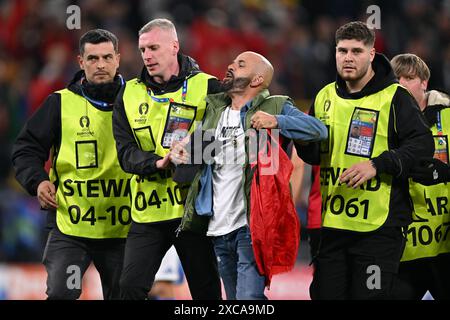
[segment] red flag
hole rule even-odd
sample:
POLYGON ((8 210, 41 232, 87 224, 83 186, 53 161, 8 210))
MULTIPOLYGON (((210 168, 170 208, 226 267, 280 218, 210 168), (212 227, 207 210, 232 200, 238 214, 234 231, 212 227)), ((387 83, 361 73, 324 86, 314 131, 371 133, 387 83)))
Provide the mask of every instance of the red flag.
POLYGON ((292 162, 281 147, 279 142, 272 138, 266 140, 267 152, 262 147, 258 152, 258 158, 256 163, 251 166, 255 169, 250 192, 251 209, 250 213, 250 227, 255 258, 259 272, 266 277, 266 286, 270 286, 272 275, 290 271, 294 267, 299 246, 300 230, 300 225, 293 201, 289 184, 290 178, 293 168, 292 162))

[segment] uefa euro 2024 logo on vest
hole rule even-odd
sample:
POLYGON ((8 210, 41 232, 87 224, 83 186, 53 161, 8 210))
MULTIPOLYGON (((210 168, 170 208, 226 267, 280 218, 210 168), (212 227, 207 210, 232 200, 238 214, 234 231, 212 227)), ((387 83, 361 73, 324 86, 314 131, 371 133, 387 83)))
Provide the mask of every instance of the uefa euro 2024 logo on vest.
POLYGON ((77 135, 80 136, 93 136, 94 134, 94 132, 90 130, 90 127, 91 123, 90 119, 87 115, 83 115, 85 116, 80 117, 79 122, 80 128, 81 126, 81 131, 77 132, 77 135))

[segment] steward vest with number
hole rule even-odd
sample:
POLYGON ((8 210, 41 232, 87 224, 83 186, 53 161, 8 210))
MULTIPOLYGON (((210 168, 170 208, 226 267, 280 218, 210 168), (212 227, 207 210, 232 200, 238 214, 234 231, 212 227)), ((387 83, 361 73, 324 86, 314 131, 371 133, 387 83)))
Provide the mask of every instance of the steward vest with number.
MULTIPOLYGON (((429 257, 434 257, 442 253, 446 253, 450 252, 450 206, 449 202, 450 190, 450 183, 442 183, 430 186, 426 186, 410 181, 410 194, 413 201, 414 210, 413 215, 413 222, 408 226, 406 246, 401 261, 407 261, 429 257)), ((438 111, 437 123, 431 127, 435 143, 435 152, 434 157, 448 164, 449 164, 448 135, 450 131, 450 108, 446 108, 438 111)))
POLYGON ((112 129, 112 111, 103 111, 94 107, 83 97, 72 92, 68 88, 57 92, 61 95, 61 145, 56 157, 53 161, 53 167, 51 173, 51 181, 58 181, 57 198, 58 207, 57 212, 57 224, 60 231, 65 234, 79 237, 99 239, 110 238, 126 238, 131 221, 130 198, 130 183, 131 175, 126 173, 122 170, 118 161, 112 129))
POLYGON ((399 84, 393 84, 378 92, 358 99, 345 99, 337 96, 335 83, 331 83, 322 89, 317 96, 314 104, 316 117, 322 121, 328 128, 328 139, 322 142, 320 149, 321 155, 321 168, 322 218, 324 227, 361 232, 374 231, 384 224, 388 216, 389 212, 392 176, 384 174, 380 174, 369 180, 359 187, 355 189, 349 187, 345 184, 340 184, 339 178, 345 170, 355 164, 377 156, 388 149, 388 129, 389 115, 393 97, 399 84))
MULTIPOLYGON (((123 94, 123 101, 126 114, 137 144, 141 150, 151 152, 163 157, 169 152, 172 142, 181 139, 194 130, 194 121, 202 121, 206 105, 205 99, 208 88, 208 80, 213 77, 201 72, 185 79, 183 86, 178 91, 155 96, 142 82, 135 79, 128 81, 123 94)), ((146 223, 171 220, 182 217, 185 198, 189 185, 180 186, 172 180, 170 170, 160 170, 155 174, 148 176, 133 175, 131 180, 132 220, 141 223, 146 223)))

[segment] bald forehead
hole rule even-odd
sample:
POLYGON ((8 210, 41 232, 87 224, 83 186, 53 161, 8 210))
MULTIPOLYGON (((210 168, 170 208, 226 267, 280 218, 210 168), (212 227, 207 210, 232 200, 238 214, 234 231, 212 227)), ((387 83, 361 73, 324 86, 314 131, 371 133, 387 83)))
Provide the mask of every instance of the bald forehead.
POLYGON ((237 56, 235 61, 238 63, 242 63, 250 65, 254 68, 259 71, 263 71, 268 69, 272 69, 273 71, 273 68, 270 62, 263 56, 257 53, 253 52, 245 52, 237 56))
POLYGON ((238 62, 239 60, 244 61, 256 63, 264 63, 264 60, 268 60, 261 55, 253 52, 243 52, 245 53, 241 53, 236 59, 238 62))

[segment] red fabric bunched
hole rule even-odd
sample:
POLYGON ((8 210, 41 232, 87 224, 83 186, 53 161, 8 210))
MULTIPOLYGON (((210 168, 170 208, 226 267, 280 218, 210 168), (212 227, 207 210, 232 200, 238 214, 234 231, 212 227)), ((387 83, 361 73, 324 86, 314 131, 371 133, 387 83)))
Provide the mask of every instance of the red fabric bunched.
POLYGON ((267 139, 265 139, 266 148, 260 146, 256 163, 251 165, 254 172, 250 193, 250 227, 255 258, 259 272, 266 277, 266 286, 270 287, 271 280, 273 275, 290 271, 294 267, 298 251, 300 234, 300 225, 293 201, 289 184, 291 174, 293 170, 293 166, 288 156, 280 146, 280 142, 271 137, 269 130, 267 139))

